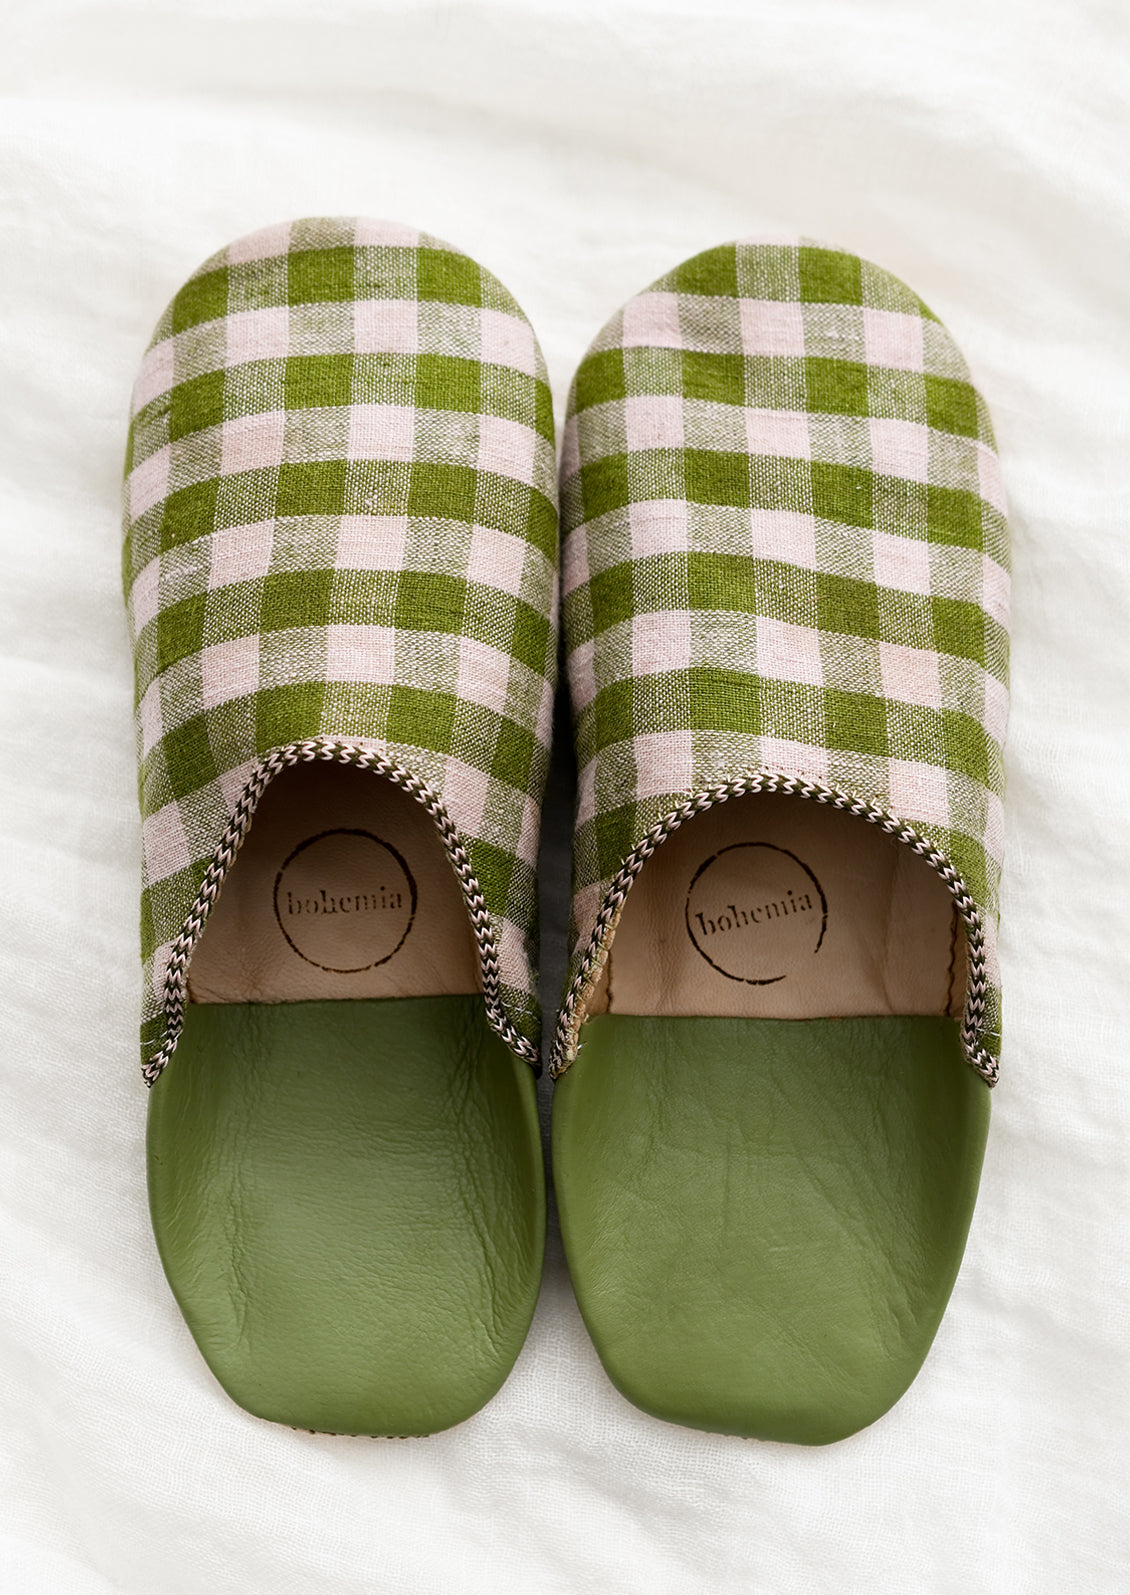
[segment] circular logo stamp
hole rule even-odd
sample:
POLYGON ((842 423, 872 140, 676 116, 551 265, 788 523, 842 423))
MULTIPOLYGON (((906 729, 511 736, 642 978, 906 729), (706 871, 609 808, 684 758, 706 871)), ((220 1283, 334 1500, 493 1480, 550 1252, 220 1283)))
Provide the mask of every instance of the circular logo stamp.
POLYGON ((730 979, 756 985, 775 983, 798 971, 821 947, 827 923, 827 901, 814 873, 793 853, 769 843, 741 843, 730 846, 711 856, 699 867, 691 881, 686 902, 686 929, 699 954, 718 972, 730 979))
POLYGON ((416 886, 404 858, 392 846, 364 830, 340 829, 321 833, 300 844, 288 857, 277 874, 274 892, 274 912, 282 933, 293 950, 308 963, 334 973, 357 973, 387 962, 401 948, 412 926, 417 904, 416 886))

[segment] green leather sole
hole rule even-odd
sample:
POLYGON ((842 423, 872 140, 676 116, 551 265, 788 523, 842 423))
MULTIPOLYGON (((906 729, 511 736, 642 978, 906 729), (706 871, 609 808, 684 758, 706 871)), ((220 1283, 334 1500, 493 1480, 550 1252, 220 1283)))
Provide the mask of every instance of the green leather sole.
POLYGON ((554 1176, 567 1255, 581 1312, 611 1380, 630 1401, 657 1417, 696 1428, 772 1440, 821 1445, 848 1436, 879 1418, 906 1392, 929 1350, 958 1272, 976 1196, 989 1117, 989 1089, 963 1059, 956 1021, 930 1016, 803 1021, 602 1015, 585 1024, 579 1057, 556 1087, 553 1128, 554 1176))
POLYGON ((534 1074, 488 1028, 479 996, 447 996, 410 999, 324 1001, 271 1005, 191 1005, 176 1055, 151 1092, 148 1126, 149 1201, 162 1262, 180 1308, 210 1368, 233 1400, 253 1414, 297 1427, 331 1433, 413 1436, 446 1428, 475 1413, 501 1386, 522 1346, 535 1305, 542 1265, 545 1203, 534 1074))

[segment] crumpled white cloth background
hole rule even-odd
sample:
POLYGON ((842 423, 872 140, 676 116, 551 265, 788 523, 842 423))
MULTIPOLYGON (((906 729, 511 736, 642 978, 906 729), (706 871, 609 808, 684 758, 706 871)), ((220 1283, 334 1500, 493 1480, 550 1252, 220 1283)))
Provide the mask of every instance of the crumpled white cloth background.
MULTIPOLYGON (((602 1595, 1124 1591, 1130 1584, 1130 1178, 1130 834, 1126 800, 1130 747, 1130 38, 1122 0, 708 0, 41 0, 0 6, 0 529, 3 537, 0 1206, 0 1591, 5 1595, 251 1595, 598 1592, 602 1595), (228 239, 286 216, 341 212, 394 216, 448 237, 494 269, 518 296, 542 337, 560 402, 588 340, 619 303, 690 253, 737 235, 783 227, 844 244, 900 273, 951 326, 992 406, 1011 500, 1014 537, 1014 690, 1002 952, 1007 1036, 982 1195, 949 1313, 924 1372, 901 1405, 865 1434, 822 1451, 712 1437, 649 1420, 613 1392, 585 1336, 553 1234, 538 1317, 513 1378, 480 1416, 443 1436, 392 1443, 313 1437, 253 1420, 226 1400, 197 1354, 161 1274, 146 1215, 143 1089, 136 1066, 138 848, 128 649, 118 583, 118 487, 130 383, 158 313, 189 270, 228 239)), ((563 883, 550 872, 550 978, 559 975, 563 883)), ((550 865, 566 858, 568 822, 559 793, 550 811, 550 865)))

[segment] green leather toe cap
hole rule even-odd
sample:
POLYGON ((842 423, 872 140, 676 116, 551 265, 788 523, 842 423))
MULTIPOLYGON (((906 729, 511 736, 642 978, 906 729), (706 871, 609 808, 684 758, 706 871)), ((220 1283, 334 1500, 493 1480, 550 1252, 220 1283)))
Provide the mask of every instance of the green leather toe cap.
POLYGON ((534 1076, 489 1030, 479 997, 190 1006, 177 1054, 151 1094, 148 1136, 150 1204, 165 1273, 199 1348, 220 1383, 241 1407, 266 1419, 323 1432, 386 1435, 430 1434, 471 1416, 499 1389, 523 1344, 535 1304, 541 1272, 545 1208, 534 1076))
POLYGON ((907 1390, 929 1350, 957 1275, 976 1196, 989 1116, 989 1089, 964 1061, 955 1022, 933 1017, 797 1021, 601 1016, 588 1021, 577 1061, 557 1085, 554 1118, 554 1170, 566 1250, 581 1311, 610 1378, 629 1400, 657 1417, 708 1430, 811 1445, 839 1440, 876 1420, 907 1390))

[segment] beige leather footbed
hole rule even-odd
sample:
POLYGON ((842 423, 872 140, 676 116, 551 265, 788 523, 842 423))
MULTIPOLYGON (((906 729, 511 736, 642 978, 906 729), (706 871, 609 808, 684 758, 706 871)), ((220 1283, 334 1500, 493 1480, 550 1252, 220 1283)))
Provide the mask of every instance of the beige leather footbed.
POLYGON ((482 990, 478 957, 460 885, 430 817, 421 805, 381 776, 347 766, 314 762, 284 771, 267 787, 190 964, 189 999, 198 1003, 291 1002, 311 1000, 469 994, 482 990))
POLYGON ((935 872, 907 847, 858 817, 786 794, 750 794, 721 803, 686 822, 664 842, 642 869, 625 900, 606 967, 588 1013, 796 1018, 960 1014, 965 984, 966 942, 951 896, 935 872))

